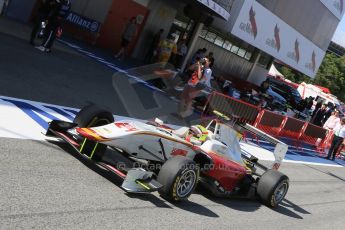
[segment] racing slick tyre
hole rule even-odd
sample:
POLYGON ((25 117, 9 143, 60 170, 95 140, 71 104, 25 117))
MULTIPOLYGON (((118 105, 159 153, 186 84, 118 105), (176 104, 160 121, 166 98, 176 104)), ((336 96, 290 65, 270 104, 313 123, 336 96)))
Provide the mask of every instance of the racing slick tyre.
MULTIPOLYGON (((108 111, 96 105, 92 104, 82 108, 77 114, 72 123, 76 123, 79 127, 93 127, 105 125, 114 122, 114 118, 112 114, 108 111)), ((99 144, 96 150, 92 156, 92 160, 99 161, 101 160, 107 148, 107 146, 105 145, 99 144)))
POLYGON ((264 173, 261 177, 258 182, 257 189, 257 193, 264 204, 270 207, 277 207, 279 204, 284 198, 288 190, 289 186, 289 178, 285 175, 277 171, 273 170, 268 170, 268 171, 264 173))
POLYGON ((114 118, 112 114, 108 111, 96 105, 92 104, 82 108, 77 114, 73 121, 73 123, 79 124, 78 125, 78 127, 94 127, 108 124, 114 122, 114 118))
POLYGON ((197 184, 199 176, 199 170, 195 162, 185 157, 181 156, 178 156, 171 158, 164 163, 158 175, 157 181, 164 186, 159 190, 160 195, 164 198, 170 201, 179 201, 188 199, 188 198, 194 190, 197 184))

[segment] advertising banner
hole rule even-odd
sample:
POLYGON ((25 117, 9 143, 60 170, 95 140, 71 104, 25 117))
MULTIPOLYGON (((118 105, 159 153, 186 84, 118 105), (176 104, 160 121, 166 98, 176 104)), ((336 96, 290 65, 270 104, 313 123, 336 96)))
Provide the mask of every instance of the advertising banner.
POLYGON ((95 33, 99 31, 101 23, 98 22, 92 19, 87 18, 76 13, 71 11, 68 15, 65 20, 70 23, 75 25, 86 30, 90 31, 91 33, 95 33))
POLYGON ((232 34, 265 52, 295 69, 311 77, 315 77, 315 76, 325 54, 325 51, 322 50, 274 14, 255 1, 251 0, 246 0, 243 5, 239 15, 232 29, 232 34))
POLYGON ((213 11, 226 20, 228 20, 230 15, 224 8, 214 1, 210 0, 197 0, 197 1, 213 11))
POLYGON ((319 0, 339 19, 340 21, 343 16, 344 14, 344 0, 319 0))

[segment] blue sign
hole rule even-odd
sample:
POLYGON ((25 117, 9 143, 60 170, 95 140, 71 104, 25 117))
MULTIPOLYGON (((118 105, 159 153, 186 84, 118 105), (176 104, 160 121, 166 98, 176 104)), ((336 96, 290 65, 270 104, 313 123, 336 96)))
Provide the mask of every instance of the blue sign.
POLYGON ((87 18, 78 14, 74 12, 69 12, 69 13, 65 20, 70 23, 87 30, 93 33, 98 32, 100 27, 101 23, 98 22, 92 19, 87 18))

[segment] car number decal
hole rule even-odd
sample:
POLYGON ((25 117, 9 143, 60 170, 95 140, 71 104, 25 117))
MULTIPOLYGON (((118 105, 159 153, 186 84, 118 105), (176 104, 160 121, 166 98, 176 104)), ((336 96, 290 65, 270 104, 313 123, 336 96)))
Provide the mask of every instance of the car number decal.
POLYGON ((121 129, 125 131, 126 132, 130 132, 137 131, 139 130, 128 123, 115 123, 116 126, 121 129))

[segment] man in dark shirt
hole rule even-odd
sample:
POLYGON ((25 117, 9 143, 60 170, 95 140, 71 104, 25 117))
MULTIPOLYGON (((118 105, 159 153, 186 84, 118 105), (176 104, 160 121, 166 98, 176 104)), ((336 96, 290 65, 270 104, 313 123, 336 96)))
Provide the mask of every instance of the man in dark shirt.
POLYGON ((36 17, 34 26, 31 33, 30 39, 30 43, 31 45, 35 45, 34 42, 36 37, 38 33, 41 28, 41 23, 44 22, 48 23, 48 17, 55 0, 41 0, 40 6, 39 6, 37 15, 36 17))
POLYGON ((51 7, 48 17, 48 25, 46 29, 47 33, 46 34, 45 39, 41 46, 35 47, 38 49, 45 52, 50 52, 53 44, 56 38, 56 34, 59 27, 61 27, 63 21, 68 14, 71 8, 71 4, 69 0, 55 0, 51 7))
POLYGON ((316 112, 312 119, 311 123, 313 123, 315 125, 322 127, 324 122, 324 116, 326 112, 326 106, 324 103, 316 112))

